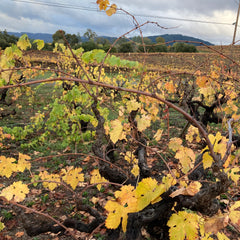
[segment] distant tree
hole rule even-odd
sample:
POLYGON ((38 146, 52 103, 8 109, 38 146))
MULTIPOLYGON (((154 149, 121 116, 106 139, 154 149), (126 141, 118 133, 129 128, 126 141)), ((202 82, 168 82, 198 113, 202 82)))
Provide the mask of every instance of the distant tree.
POLYGON ((87 38, 89 40, 95 40, 95 39, 97 36, 97 34, 90 29, 87 29, 87 30, 84 34, 83 36, 87 38))
MULTIPOLYGON (((153 44, 151 39, 147 37, 145 37, 144 36, 143 41, 145 45, 145 48, 146 52, 153 52, 152 47, 153 44)), ((138 51, 143 52, 144 52, 144 47, 142 43, 142 38, 140 44, 142 45, 139 45, 138 50, 138 51)))
POLYGON ((52 43, 45 43, 43 50, 48 51, 52 51, 54 47, 52 43))
POLYGON ((125 38, 120 38, 117 43, 119 45, 124 44, 122 43, 127 43, 129 41, 125 38))
POLYGON ((155 40, 157 43, 165 43, 165 39, 164 38, 159 36, 160 37, 156 37, 155 40))
POLYGON ((79 32, 77 33, 78 43, 80 43, 82 41, 80 33, 79 32))
POLYGON ((96 43, 98 44, 107 45, 105 44, 110 44, 110 42, 107 38, 101 37, 97 37, 96 39, 96 43))
POLYGON ((93 40, 89 40, 91 41, 83 42, 81 46, 82 46, 85 52, 88 51, 90 51, 94 49, 98 49, 99 48, 97 42, 96 44, 93 40))
POLYGON ((127 42, 120 44, 119 48, 119 52, 123 53, 132 52, 134 51, 134 48, 132 43, 130 42, 127 42))
POLYGON ((143 40, 146 45, 148 45, 152 44, 152 40, 150 38, 146 37, 144 37, 143 40))
MULTIPOLYGON (((103 45, 102 49, 106 52, 108 52, 109 48, 110 50, 111 44, 106 44, 104 45, 103 45)), ((117 52, 117 48, 114 46, 113 46, 110 51, 110 53, 116 53, 117 52)))
POLYGON ((73 47, 80 42, 79 41, 79 40, 76 34, 67 34, 65 35, 67 40, 69 43, 71 47, 73 47))
POLYGON ((152 46, 153 50, 153 52, 167 52, 168 50, 167 46, 162 44, 160 45, 156 45, 152 46))
POLYGON ((4 31, 0 31, 0 48, 3 49, 7 48, 8 47, 12 45, 10 44, 14 44, 18 41, 18 37, 17 37, 13 35, 9 35, 5 29, 4 31))
POLYGON ((132 38, 132 42, 133 41, 137 43, 142 43, 142 39, 141 36, 135 36, 132 38))
MULTIPOLYGON (((146 52, 167 52, 167 46, 165 45, 157 45, 154 43, 153 43, 151 39, 146 37, 147 38, 143 38, 144 42, 146 46, 145 47, 146 52)), ((139 45, 138 51, 143 52, 144 52, 144 48, 142 44, 140 47, 139 45)), ((160 41, 160 40, 162 41, 161 39, 157 39, 160 41)))
POLYGON ((176 42, 178 43, 174 43, 172 47, 171 46, 170 51, 175 52, 197 52, 197 50, 196 46, 189 44, 181 42, 176 42))
POLYGON ((64 30, 63 32, 63 29, 61 34, 61 31, 60 30, 56 31, 52 36, 53 42, 53 44, 61 42, 62 44, 64 42, 63 37, 62 33, 64 34, 65 35, 66 34, 64 30))
POLYGON ((66 39, 72 48, 74 48, 74 46, 78 44, 81 40, 80 35, 79 36, 75 34, 71 34, 64 32, 66 31, 61 31, 59 30, 57 31, 52 35, 53 41, 54 46, 57 43, 61 43, 66 44, 64 39, 63 36, 64 35, 66 39))

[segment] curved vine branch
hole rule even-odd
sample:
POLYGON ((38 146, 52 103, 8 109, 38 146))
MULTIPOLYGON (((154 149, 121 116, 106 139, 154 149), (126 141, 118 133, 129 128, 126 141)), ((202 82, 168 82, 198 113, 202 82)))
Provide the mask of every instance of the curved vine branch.
POLYGON ((199 129, 200 134, 202 135, 206 142, 209 148, 210 154, 213 158, 215 162, 218 162, 218 158, 214 152, 212 143, 211 143, 207 133, 205 130, 197 120, 182 109, 174 104, 158 96, 154 93, 150 93, 134 89, 125 88, 123 87, 113 86, 113 85, 101 82, 90 81, 77 78, 62 77, 60 78, 55 78, 38 80, 24 83, 20 83, 15 85, 9 85, 1 87, 0 88, 1 89, 20 87, 34 84, 39 83, 47 82, 62 81, 66 81, 64 80, 77 82, 94 86, 98 86, 120 91, 138 94, 141 95, 156 99, 161 102, 167 105, 168 107, 173 109, 180 113, 192 124, 199 129))

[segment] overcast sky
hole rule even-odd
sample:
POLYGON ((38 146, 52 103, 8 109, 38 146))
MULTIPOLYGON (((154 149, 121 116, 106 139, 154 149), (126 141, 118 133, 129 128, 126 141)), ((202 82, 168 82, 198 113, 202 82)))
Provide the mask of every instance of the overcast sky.
MULTIPOLYGON (((81 37, 85 33, 88 28, 96 32, 98 36, 119 36, 127 32, 135 27, 132 18, 121 11, 114 15, 109 17, 103 12, 97 10, 96 0, 0 0, 0 30, 5 30, 12 32, 53 33, 60 29, 64 30, 68 33, 75 34, 80 33, 81 37)), ((236 19, 239 2, 239 0, 108 0, 112 3, 115 3, 119 9, 121 8, 136 16, 137 21, 141 24, 147 21, 152 21, 157 22, 161 26, 169 29, 164 29, 152 24, 145 25, 142 29, 144 36, 168 34, 181 34, 200 38, 211 42, 218 45, 223 44, 231 44, 233 38, 234 26, 236 19)), ((140 35, 139 31, 135 31, 128 35, 130 37, 140 35)), ((236 41, 240 39, 240 27, 236 37, 236 41)))

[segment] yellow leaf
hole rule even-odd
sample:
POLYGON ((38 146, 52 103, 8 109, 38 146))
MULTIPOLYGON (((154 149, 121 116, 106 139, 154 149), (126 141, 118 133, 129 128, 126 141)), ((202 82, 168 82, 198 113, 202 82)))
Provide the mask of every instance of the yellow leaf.
POLYGON ((203 240, 214 240, 211 236, 210 238, 210 234, 206 234, 205 236, 200 239, 203 240))
POLYGON ((30 170, 31 166, 31 163, 25 160, 30 160, 31 158, 27 155, 26 155, 19 153, 18 163, 17 166, 17 170, 21 172, 22 172, 26 169, 30 170))
POLYGON ((99 202, 100 198, 96 197, 92 197, 91 200, 92 203, 95 204, 99 202))
POLYGON ((40 50, 45 46, 43 45, 45 45, 43 40, 41 40, 37 39, 33 41, 33 43, 37 43, 37 49, 40 50))
POLYGON ((5 197, 8 201, 13 200, 16 202, 20 202, 24 200, 26 196, 29 192, 29 189, 27 185, 22 183, 22 181, 17 181, 19 182, 14 182, 13 184, 8 187, 3 189, 0 195, 1 196, 5 197))
POLYGON ((233 168, 229 170, 230 169, 225 169, 225 172, 228 172, 228 177, 229 177, 233 180, 236 185, 237 185, 239 180, 240 180, 240 174, 238 174, 240 171, 240 167, 235 167, 233 168))
POLYGON ((199 129, 193 126, 190 126, 188 129, 188 131, 186 135, 186 140, 188 140, 191 144, 193 141, 194 139, 196 142, 200 142, 201 140, 200 135, 198 130, 199 129))
POLYGON ((170 149, 175 152, 182 146, 182 140, 179 138, 171 138, 169 144, 168 145, 169 149, 170 149))
POLYGON ((217 234, 218 240, 231 240, 223 233, 218 232, 217 234))
POLYGON ((21 50, 25 50, 29 47, 31 47, 31 44, 29 39, 27 35, 25 34, 23 34, 19 39, 17 43, 17 45, 21 50))
POLYGON ((112 4, 109 8, 110 9, 106 10, 106 14, 109 16, 110 16, 116 13, 117 9, 117 5, 116 4, 112 4))
POLYGON ((42 171, 44 172, 40 172, 39 177, 40 175, 40 178, 44 181, 43 184, 44 187, 47 188, 52 191, 53 190, 57 187, 61 180, 60 179, 60 175, 56 174, 50 174, 46 171, 42 171))
POLYGON ((215 71, 212 71, 211 73, 211 77, 217 79, 219 78, 219 74, 215 71))
POLYGON ((203 161, 202 159, 203 164, 203 168, 206 169, 212 166, 213 161, 214 161, 212 157, 210 156, 209 152, 205 152, 203 155, 203 161))
POLYGON ((171 216, 167 224, 170 228, 169 231, 169 235, 171 240, 185 240, 183 239, 193 240, 197 239, 198 235, 200 217, 196 214, 192 213, 188 213, 184 211, 179 211, 179 212, 175 214, 175 213, 171 216))
MULTIPOLYGON (((211 134, 208 135, 210 142, 212 143, 214 152, 220 154, 222 158, 225 154, 227 149, 227 141, 226 137, 222 136, 220 132, 217 132, 216 136, 215 136, 211 134)), ((205 169, 212 166, 213 160, 214 159, 210 156, 209 151, 206 151, 209 149, 207 145, 202 151, 202 153, 205 152, 203 155, 203 165, 204 169, 205 169)))
POLYGON ((147 115, 142 115, 142 117, 138 116, 136 117, 137 125, 138 130, 141 132, 147 129, 151 124, 151 117, 147 115))
POLYGON ((184 174, 186 174, 189 170, 193 168, 194 163, 195 159, 195 155, 192 149, 185 147, 181 146, 177 152, 175 156, 175 158, 179 159, 180 164, 182 165, 182 169, 181 169, 184 174))
POLYGON ((14 171, 16 171, 16 164, 13 163, 17 160, 13 158, 7 158, 4 156, 0 156, 0 176, 6 176, 8 178, 11 176, 14 171))
POLYGON ((120 191, 116 191, 115 193, 116 201, 110 200, 106 203, 105 208, 109 213, 105 223, 106 227, 112 229, 116 229, 119 225, 122 218, 122 228, 125 233, 126 231, 127 221, 128 217, 128 213, 135 212, 136 212, 136 208, 137 204, 136 205, 137 200, 135 196, 135 190, 133 186, 129 185, 122 186, 120 191))
POLYGON ((127 151, 125 154, 124 158, 128 163, 135 164, 133 163, 138 163, 138 161, 134 155, 131 151, 127 151))
POLYGON ((121 209, 122 211, 122 206, 117 203, 118 202, 112 201, 111 200, 107 202, 105 206, 105 209, 109 212, 105 223, 106 227, 110 229, 116 229, 119 225, 121 221, 122 214, 121 209))
POLYGON ((4 223, 0 222, 0 233, 5 227, 4 223))
POLYGON ((163 177, 162 182, 165 186, 165 191, 166 191, 172 186, 176 184, 177 182, 175 178, 173 178, 171 174, 167 174, 167 175, 163 177))
POLYGON ((121 121, 118 119, 114 119, 116 120, 111 121, 111 125, 110 138, 114 144, 115 143, 119 140, 124 139, 125 139, 126 136, 123 131, 123 127, 121 121))
POLYGON ((140 102, 139 104, 134 98, 133 100, 129 101, 126 103, 127 111, 129 112, 138 110, 141 106, 140 102))
POLYGON ((140 172, 138 164, 134 164, 133 168, 132 168, 131 172, 136 178, 138 176, 140 172))
POLYGON ((66 172, 65 176, 62 177, 63 181, 64 181, 71 186, 73 190, 75 190, 79 182, 83 182, 84 180, 84 174, 81 173, 82 169, 82 168, 78 167, 80 168, 74 168, 74 170, 71 166, 66 172))
POLYGON ((199 93, 203 95, 206 102, 206 103, 210 105, 214 101, 215 97, 215 90, 211 85, 207 87, 203 87, 199 89, 199 93))
POLYGON ((115 192, 115 196, 117 199, 117 200, 121 205, 126 207, 127 204, 128 210, 135 211, 136 209, 136 203, 135 190, 133 186, 129 185, 125 185, 121 187, 121 191, 117 191, 115 192))
POLYGON ((158 197, 164 192, 164 188, 160 185, 158 185, 158 183, 155 179, 151 178, 144 178, 138 185, 136 188, 136 196, 138 201, 137 202, 137 210, 140 211, 150 204, 150 203, 158 197))
POLYGON ((230 212, 229 217, 231 221, 235 224, 239 224, 240 222, 240 209, 239 210, 238 212, 236 209, 240 208, 240 204, 240 201, 238 201, 234 203, 235 204, 230 207, 230 211, 228 212, 230 212))
MULTIPOLYGON (((91 177, 90 182, 91 184, 99 183, 108 182, 105 178, 100 175, 99 170, 100 169, 94 169, 91 173, 91 177)), ((103 185, 99 184, 97 185, 97 189, 100 191, 101 190, 101 186, 103 185)))
POLYGON ((159 141, 161 138, 163 130, 162 129, 158 129, 153 138, 157 141, 159 141))

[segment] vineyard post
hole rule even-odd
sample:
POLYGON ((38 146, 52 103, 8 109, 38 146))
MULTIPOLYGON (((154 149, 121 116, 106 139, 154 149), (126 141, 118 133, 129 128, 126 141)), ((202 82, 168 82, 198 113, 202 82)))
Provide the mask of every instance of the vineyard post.
POLYGON ((233 46, 235 44, 236 32, 237 32, 238 22, 240 10, 240 2, 239 0, 238 13, 237 11, 237 16, 235 24, 234 32, 232 44, 233 46))

